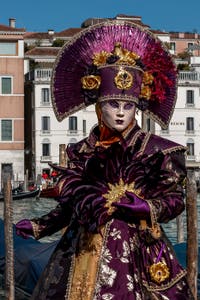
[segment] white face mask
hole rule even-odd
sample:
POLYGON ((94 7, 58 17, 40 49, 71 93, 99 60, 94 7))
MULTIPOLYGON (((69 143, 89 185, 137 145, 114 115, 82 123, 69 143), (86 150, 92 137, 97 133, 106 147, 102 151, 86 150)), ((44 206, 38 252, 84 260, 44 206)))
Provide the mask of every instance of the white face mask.
POLYGON ((116 100, 107 100, 109 101, 102 102, 101 105, 102 117, 102 121, 106 126, 112 130, 115 130, 119 132, 123 132, 135 118, 135 114, 136 108, 135 104, 133 102, 116 100))

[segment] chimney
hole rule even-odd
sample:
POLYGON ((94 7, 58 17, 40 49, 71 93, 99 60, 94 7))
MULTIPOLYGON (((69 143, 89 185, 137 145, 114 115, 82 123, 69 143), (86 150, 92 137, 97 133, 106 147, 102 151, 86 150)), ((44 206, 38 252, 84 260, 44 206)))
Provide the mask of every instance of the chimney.
POLYGON ((15 18, 9 18, 9 26, 13 28, 15 28, 16 20, 15 18))
POLYGON ((48 34, 50 35, 54 35, 54 33, 55 33, 53 29, 48 29, 48 34))

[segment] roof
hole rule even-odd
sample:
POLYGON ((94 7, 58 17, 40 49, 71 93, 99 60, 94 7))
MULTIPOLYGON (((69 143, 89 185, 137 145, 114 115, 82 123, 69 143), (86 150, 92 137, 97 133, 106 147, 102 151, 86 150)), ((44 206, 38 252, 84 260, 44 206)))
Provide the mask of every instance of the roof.
POLYGON ((30 50, 25 53, 25 57, 28 56, 57 56, 58 53, 60 49, 60 47, 36 47, 30 50))
POLYGON ((26 32, 24 35, 24 39, 48 39, 52 37, 53 35, 54 37, 55 32, 54 34, 50 34, 47 32, 26 32))
POLYGON ((0 25, 0 32, 3 33, 1 32, 5 33, 3 32, 10 33, 16 33, 21 32, 19 33, 24 32, 26 31, 25 28, 17 28, 9 26, 8 26, 1 24, 0 25))
POLYGON ((84 29, 80 28, 68 28, 70 29, 66 29, 58 33, 56 33, 56 37, 70 37, 78 33, 84 29))

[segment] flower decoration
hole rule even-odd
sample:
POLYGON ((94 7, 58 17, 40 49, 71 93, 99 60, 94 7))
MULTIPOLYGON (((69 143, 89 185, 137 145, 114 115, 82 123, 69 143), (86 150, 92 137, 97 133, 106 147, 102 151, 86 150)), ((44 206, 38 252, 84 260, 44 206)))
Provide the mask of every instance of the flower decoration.
POLYGON ((152 74, 148 72, 144 72, 143 74, 143 78, 142 83, 143 81, 144 85, 151 85, 153 82, 154 78, 152 74))
POLYGON ((83 77, 82 76, 81 81, 83 89, 91 90, 94 89, 98 89, 100 87, 101 81, 101 77, 97 75, 88 75, 83 77))
POLYGON ((110 55, 109 53, 105 51, 101 51, 101 52, 94 55, 93 60, 93 64, 96 66, 98 66, 106 64, 107 60, 110 55))
POLYGON ((159 284, 163 282, 168 278, 169 278, 170 273, 168 268, 166 264, 162 262, 158 262, 150 266, 149 270, 152 280, 159 284))

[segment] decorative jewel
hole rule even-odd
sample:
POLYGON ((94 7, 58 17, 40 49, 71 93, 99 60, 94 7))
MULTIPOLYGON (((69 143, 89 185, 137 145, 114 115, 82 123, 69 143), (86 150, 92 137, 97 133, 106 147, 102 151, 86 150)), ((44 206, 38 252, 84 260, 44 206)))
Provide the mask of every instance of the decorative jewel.
POLYGON ((114 79, 116 85, 118 89, 127 90, 131 88, 133 84, 133 77, 131 73, 127 71, 122 68, 121 68, 119 72, 117 74, 114 79))
POLYGON ((166 264, 162 262, 157 262, 159 263, 154 263, 154 264, 150 266, 149 270, 151 278, 151 279, 157 283, 160 283, 164 281, 169 277, 170 273, 168 268, 166 264))
POLYGON ((122 197, 126 195, 126 191, 132 192, 137 195, 141 194, 141 190, 139 189, 134 189, 135 183, 133 182, 129 184, 124 182, 122 178, 120 178, 119 183, 113 184, 108 183, 108 185, 109 189, 107 193, 102 195, 105 199, 107 199, 105 206, 106 207, 108 208, 108 212, 107 210, 108 215, 110 215, 117 209, 111 204, 114 202, 119 202, 121 198, 122 197))
POLYGON ((97 75, 88 75, 86 76, 85 76, 81 78, 82 88, 85 89, 89 90, 98 89, 100 87, 101 81, 101 77, 97 75))

